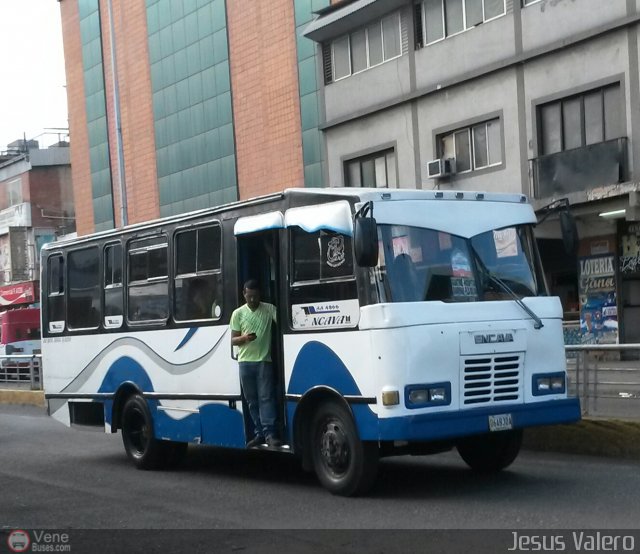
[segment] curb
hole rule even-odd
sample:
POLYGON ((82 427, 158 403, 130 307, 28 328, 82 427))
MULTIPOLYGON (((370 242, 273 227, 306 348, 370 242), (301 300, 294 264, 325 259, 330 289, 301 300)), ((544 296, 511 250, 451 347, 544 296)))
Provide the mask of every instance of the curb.
POLYGON ((640 461, 640 422, 636 421, 609 419, 583 418, 581 421, 571 424, 545 426, 526 429, 523 442, 523 448, 529 450, 584 455, 591 455, 640 461))
POLYGON ((22 390, 6 389, 0 389, 0 404, 12 404, 31 405, 43 408, 47 406, 46 405, 43 391, 22 390))

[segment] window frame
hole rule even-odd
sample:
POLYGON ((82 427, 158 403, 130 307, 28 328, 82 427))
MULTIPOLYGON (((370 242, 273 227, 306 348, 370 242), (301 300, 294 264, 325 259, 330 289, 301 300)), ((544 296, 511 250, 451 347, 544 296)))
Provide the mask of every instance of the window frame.
POLYGON ((63 332, 64 328, 57 330, 51 330, 51 323, 56 323, 63 322, 65 328, 67 326, 66 299, 67 280, 66 277, 66 260, 63 251, 57 251, 51 253, 47 258, 47 296, 46 315, 48 324, 47 333, 58 334, 63 332), (52 282, 51 276, 52 260, 58 259, 59 270, 58 275, 58 285, 55 292, 52 292, 51 286, 52 282), (62 304, 61 311, 62 319, 52 317, 51 309, 52 299, 61 299, 62 304))
POLYGON ((122 322, 117 326, 106 325, 104 320, 108 317, 114 317, 119 315, 124 320, 126 308, 124 295, 125 287, 125 281, 126 263, 124 258, 125 248, 120 240, 106 242, 103 246, 102 253, 102 260, 103 266, 101 274, 103 282, 102 303, 102 324, 105 329, 110 329, 114 328, 119 329, 122 327, 122 322), (121 274, 120 282, 107 284, 106 274, 107 266, 106 261, 108 249, 120 247, 120 266, 121 274), (107 292, 117 291, 120 288, 120 294, 121 314, 106 314, 107 301, 106 296, 107 292))
POLYGON ((102 250, 99 244, 95 243, 89 244, 72 249, 67 252, 66 262, 67 268, 67 281, 66 285, 67 291, 66 314, 66 324, 69 331, 72 332, 92 330, 96 330, 101 326, 103 294, 100 291, 102 280, 101 254, 102 250), (81 252, 88 251, 93 249, 96 253, 97 271, 97 281, 95 286, 98 290, 97 298, 98 300, 98 313, 97 324, 90 326, 74 326, 71 322, 71 308, 73 303, 72 299, 71 274, 69 258, 75 254, 81 252))
POLYGON ((402 36, 402 17, 399 9, 393 12, 373 21, 352 30, 330 41, 332 81, 337 82, 355 75, 360 74, 368 70, 382 65, 388 62, 399 58, 403 55, 402 36), (399 52, 396 56, 385 58, 385 38, 383 21, 392 18, 396 18, 399 44, 399 52), (366 67, 357 71, 353 71, 352 35, 362 31, 365 33, 365 43, 366 67), (336 78, 336 64, 335 43, 347 39, 348 64, 349 70, 348 74, 336 78), (370 50, 369 29, 376 25, 380 29, 382 61, 375 64, 370 64, 370 50))
POLYGON ((480 25, 497 19, 506 15, 506 0, 502 0, 503 5, 503 9, 502 13, 487 19, 485 15, 485 0, 481 0, 482 4, 482 21, 472 26, 467 26, 467 9, 465 0, 460 0, 462 8, 462 24, 463 28, 459 31, 452 33, 447 33, 446 16, 446 11, 445 0, 439 0, 441 5, 441 20, 443 33, 443 37, 427 43, 427 35, 426 0, 420 0, 421 13, 420 15, 423 32, 422 35, 422 42, 421 47, 426 47, 445 40, 450 37, 454 37, 470 30, 480 25))
POLYGON ((224 255, 224 246, 223 227, 220 221, 216 219, 200 223, 196 225, 191 224, 182 226, 175 229, 172 235, 172 275, 170 275, 171 285, 171 296, 170 311, 174 322, 181 323, 195 321, 220 321, 224 313, 224 294, 220 294, 214 301, 222 301, 222 304, 218 304, 221 310, 219 315, 205 318, 191 318, 179 319, 175 310, 176 292, 176 281, 179 279, 187 281, 193 279, 215 276, 218 276, 217 280, 222 284, 224 273, 223 265, 224 255), (216 227, 219 229, 219 247, 217 268, 198 271, 198 234, 201 230, 216 227), (190 232, 196 232, 195 255, 195 271, 190 273, 178 273, 178 235, 190 232))
POLYGON ((444 140, 451 137, 456 164, 455 175, 465 175, 498 168, 504 165, 504 151, 503 147, 504 141, 503 119, 501 114, 487 119, 481 118, 467 124, 450 129, 436 134, 437 153, 439 158, 445 157, 444 140), (489 133, 488 128, 491 123, 497 124, 499 129, 500 150, 499 148, 500 160, 496 162, 481 166, 476 166, 476 161, 475 130, 484 125, 486 132, 486 147, 487 161, 490 162, 489 133), (461 171, 458 167, 457 144, 458 140, 456 136, 462 133, 465 134, 468 140, 469 148, 469 160, 470 168, 461 171))
MULTIPOLYGON (((362 184, 362 163, 370 160, 374 162, 374 169, 375 167, 375 160, 380 159, 384 159, 385 165, 385 170, 386 186, 382 187, 373 184, 373 188, 388 189, 393 189, 398 188, 397 163, 397 154, 395 146, 384 148, 370 153, 348 158, 343 160, 343 181, 346 187, 353 188, 367 188, 369 185, 362 184), (360 185, 355 185, 350 182, 350 177, 349 166, 355 162, 359 162, 360 176, 360 185), (395 162, 391 172, 390 170, 388 160, 389 155, 393 155, 395 162), (388 185, 390 181, 389 177, 392 173, 395 186, 388 185)), ((376 176, 375 169, 374 170, 374 179, 376 176)))
MULTIPOLYGON (((300 227, 289 227, 289 251, 291 254, 289 257, 289 271, 290 279, 289 288, 329 284, 339 282, 348 282, 356 279, 356 265, 353 259, 353 237, 327 229, 320 229, 309 233, 300 227), (295 268, 296 262, 295 233, 299 231, 308 235, 315 235, 316 233, 327 232, 343 236, 351 240, 351 273, 347 275, 332 277, 324 277, 319 276, 318 279, 295 280, 296 272, 295 268)), ((320 257, 317 261, 320 262, 320 257)), ((318 267, 321 267, 319 262, 318 267)))
POLYGON ((538 156, 553 155, 568 151, 586 147, 595 144, 599 144, 624 136, 624 119, 620 120, 621 127, 619 136, 607 139, 607 123, 608 119, 606 109, 606 91, 616 89, 622 100, 623 89, 621 81, 615 81, 554 99, 536 104, 537 143, 538 156), (597 142, 588 142, 587 137, 585 101, 588 97, 596 94, 599 98, 599 111, 601 118, 601 140, 597 142), (580 145, 570 148, 566 148, 565 104, 577 100, 579 104, 580 130, 580 145), (559 141, 561 149, 551 152, 545 152, 545 125, 543 119, 543 110, 556 107, 559 111, 558 119, 560 135, 559 141))
POLYGON ((124 255, 124 265, 123 269, 126 276, 126 299, 124 305, 125 317, 126 321, 129 326, 165 325, 171 316, 171 292, 169 284, 171 269, 169 261, 170 257, 169 241, 166 232, 163 232, 151 235, 135 236, 131 237, 127 240, 124 255), (132 287, 137 287, 147 285, 151 285, 166 282, 167 314, 165 317, 135 320, 130 318, 130 291, 132 287), (167 268, 166 275, 149 277, 148 274, 148 259, 147 262, 147 279, 130 280, 130 255, 142 252, 147 252, 161 249, 166 249, 166 254, 167 268), (155 239, 162 242, 145 246, 135 247, 131 248, 133 244, 155 239))

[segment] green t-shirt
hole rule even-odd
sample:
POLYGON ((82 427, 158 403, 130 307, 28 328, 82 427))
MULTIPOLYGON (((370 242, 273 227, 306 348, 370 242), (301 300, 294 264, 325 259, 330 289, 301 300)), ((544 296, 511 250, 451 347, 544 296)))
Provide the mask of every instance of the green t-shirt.
POLYGON ((274 305, 262 301, 254 312, 246 304, 235 310, 231 317, 230 326, 233 331, 237 331, 243 334, 256 333, 256 340, 238 346, 238 361, 243 362, 256 362, 271 361, 271 323, 276 320, 276 309, 274 305))

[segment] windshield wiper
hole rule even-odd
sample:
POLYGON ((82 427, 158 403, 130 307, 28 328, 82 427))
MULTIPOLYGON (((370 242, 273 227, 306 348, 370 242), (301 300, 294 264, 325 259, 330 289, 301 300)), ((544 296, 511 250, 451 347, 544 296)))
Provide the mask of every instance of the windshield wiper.
POLYGON ((473 253, 477 263, 480 267, 482 272, 492 281, 495 283, 512 297, 515 301, 534 321, 534 329, 540 329, 544 326, 541 319, 524 303, 521 299, 503 280, 499 278, 490 271, 474 247, 470 245, 471 250, 473 253))
POLYGON ((494 275, 487 269, 486 274, 490 280, 496 283, 513 298, 518 305, 534 320, 534 328, 539 329, 544 326, 541 319, 525 304, 522 300, 506 283, 496 276, 494 275))

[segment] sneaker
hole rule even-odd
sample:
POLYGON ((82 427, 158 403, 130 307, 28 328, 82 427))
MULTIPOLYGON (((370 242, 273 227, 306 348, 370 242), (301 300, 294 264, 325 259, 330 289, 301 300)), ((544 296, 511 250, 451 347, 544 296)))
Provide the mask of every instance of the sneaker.
POLYGON ((270 435, 268 436, 267 437, 267 445, 270 447, 279 447, 283 444, 281 440, 275 436, 274 435, 270 435))
POLYGON ((265 438, 261 435, 257 435, 246 444, 246 448, 251 448, 256 447, 265 443, 265 438))

